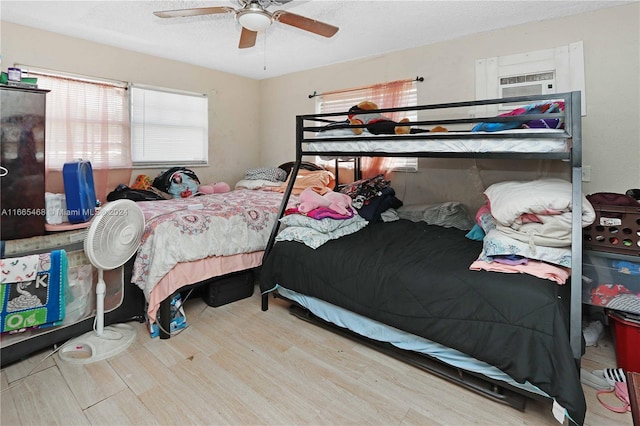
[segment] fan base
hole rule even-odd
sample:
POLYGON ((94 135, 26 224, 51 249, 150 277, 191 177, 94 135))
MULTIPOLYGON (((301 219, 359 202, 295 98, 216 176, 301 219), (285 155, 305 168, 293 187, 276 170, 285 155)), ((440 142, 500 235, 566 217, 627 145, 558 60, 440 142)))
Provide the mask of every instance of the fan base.
POLYGON ((136 338, 136 330, 131 326, 127 324, 115 324, 104 328, 102 336, 97 336, 94 331, 88 332, 65 343, 59 352, 60 358, 64 361, 77 364, 83 364, 95 362, 107 359, 120 353, 127 349, 136 338))

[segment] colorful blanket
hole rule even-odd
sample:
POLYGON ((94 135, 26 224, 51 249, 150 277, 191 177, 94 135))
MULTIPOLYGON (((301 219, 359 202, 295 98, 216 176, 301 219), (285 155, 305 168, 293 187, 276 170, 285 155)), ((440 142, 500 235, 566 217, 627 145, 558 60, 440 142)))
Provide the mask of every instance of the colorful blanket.
POLYGON ((499 115, 499 117, 517 116, 524 115, 522 120, 502 122, 494 122, 496 123, 486 122, 480 123, 473 127, 472 131, 475 132, 483 131, 490 132, 514 129, 519 128, 526 128, 559 129, 564 127, 564 121, 559 118, 550 118, 531 120, 526 120, 526 115, 531 114, 546 114, 563 112, 565 108, 563 101, 545 101, 547 102, 536 103, 517 108, 504 114, 499 115))
POLYGON ((65 291, 67 284, 67 258, 65 250, 57 250, 47 253, 0 260, 2 275, 0 279, 0 331, 5 332, 18 331, 31 327, 39 327, 57 325, 65 318, 65 291))
MULTIPOLYGON (((282 197, 282 193, 258 190, 236 190, 226 193, 213 194, 180 199, 138 202, 144 213, 146 224, 140 247, 137 254, 133 268, 132 282, 141 287, 148 301, 153 287, 178 263, 202 259, 212 256, 226 256, 265 250, 272 229, 277 219, 282 197)), ((297 201, 297 197, 292 197, 292 202, 297 201)))

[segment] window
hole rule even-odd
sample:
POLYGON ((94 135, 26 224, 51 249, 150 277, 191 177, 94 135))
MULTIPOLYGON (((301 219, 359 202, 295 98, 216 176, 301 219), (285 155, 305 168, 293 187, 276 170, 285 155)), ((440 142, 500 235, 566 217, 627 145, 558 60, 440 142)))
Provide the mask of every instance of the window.
POLYGON ((127 92, 125 83, 112 82, 80 76, 30 69, 26 75, 38 78, 38 88, 50 90, 46 99, 46 170, 62 170, 64 163, 80 159, 90 161, 94 169, 130 168, 129 120, 127 92))
POLYGON ((179 165, 196 165, 208 163, 208 99, 206 95, 172 91, 164 89, 132 85, 130 89, 131 105, 131 155, 134 166, 179 165))
MULTIPOLYGON (((324 93, 316 98, 316 113, 330 113, 346 111, 351 107, 366 99, 374 102, 381 108, 417 106, 417 85, 415 80, 404 80, 364 87, 324 93)), ((418 163, 416 158, 405 158, 395 157, 389 160, 389 168, 394 171, 417 171, 418 163)), ((417 121, 417 111, 407 111, 409 112, 388 113, 384 114, 396 121, 406 117, 413 121, 417 121)), ((346 119, 346 117, 335 117, 336 121, 346 119)), ((327 163, 321 159, 317 159, 318 164, 327 163)))

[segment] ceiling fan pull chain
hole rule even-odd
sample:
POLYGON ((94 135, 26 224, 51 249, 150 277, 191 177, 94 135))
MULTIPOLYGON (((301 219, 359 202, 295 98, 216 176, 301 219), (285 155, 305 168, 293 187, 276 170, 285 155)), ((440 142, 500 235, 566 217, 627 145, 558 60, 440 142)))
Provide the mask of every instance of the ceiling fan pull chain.
POLYGON ((267 68, 266 61, 267 43, 267 33, 265 30, 263 33, 264 50, 263 51, 263 69, 265 72, 267 68))

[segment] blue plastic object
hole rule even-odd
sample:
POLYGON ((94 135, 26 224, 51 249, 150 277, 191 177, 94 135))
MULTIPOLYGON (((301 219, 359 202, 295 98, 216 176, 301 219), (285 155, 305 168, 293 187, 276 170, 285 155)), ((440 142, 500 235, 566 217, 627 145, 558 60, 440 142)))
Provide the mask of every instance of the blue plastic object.
POLYGON ((63 179, 66 198, 67 213, 69 222, 73 224, 81 223, 89 221, 95 214, 95 210, 97 201, 95 191, 92 167, 90 161, 76 161, 63 164, 63 179))

